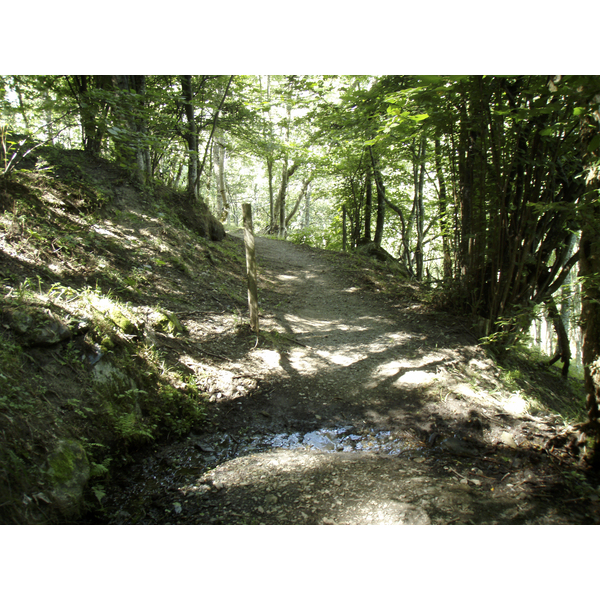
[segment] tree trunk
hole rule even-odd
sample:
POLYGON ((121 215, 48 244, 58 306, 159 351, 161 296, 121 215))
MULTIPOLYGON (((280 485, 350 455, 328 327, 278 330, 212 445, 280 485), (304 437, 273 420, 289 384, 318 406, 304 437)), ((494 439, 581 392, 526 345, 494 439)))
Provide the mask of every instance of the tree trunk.
POLYGON ((285 202, 289 180, 299 167, 300 163, 295 162, 288 168, 287 166, 288 162, 286 157, 282 171, 282 177, 279 192, 275 201, 274 216, 277 220, 277 224, 271 233, 277 233, 282 237, 284 236, 285 226, 285 202))
POLYGON ((584 208, 585 214, 582 220, 583 224, 580 243, 580 267, 579 274, 582 279, 582 315, 581 319, 583 334, 582 360, 584 367, 584 377, 587 396, 587 407, 589 421, 599 429, 598 420, 600 413, 599 405, 600 399, 600 288, 597 279, 600 268, 600 209, 598 202, 599 181, 596 179, 589 183, 584 208))
POLYGON ((440 224, 440 230, 442 238, 443 262, 443 280, 445 284, 449 284, 452 279, 451 239, 450 234, 449 223, 447 217, 447 191, 441 161, 441 142, 436 137, 435 144, 435 152, 436 170, 439 188, 438 209, 440 224))
POLYGON ((93 155, 98 155, 102 147, 102 143, 106 132, 106 118, 108 110, 108 103, 103 99, 99 99, 95 93, 96 90, 107 89, 111 87, 111 76, 98 76, 80 75, 66 79, 80 108, 80 113, 84 151, 93 155))
POLYGON ((423 195, 425 168, 425 158, 427 142, 425 137, 423 136, 419 145, 418 151, 415 157, 415 182, 415 196, 414 201, 415 209, 416 229, 417 233, 415 253, 416 273, 416 277, 418 281, 423 281, 423 251, 424 221, 425 217, 424 210, 424 202, 423 195))
POLYGON ((278 197, 278 217, 279 221, 278 226, 278 231, 279 237, 285 237, 285 204, 288 182, 288 159, 286 155, 284 162, 284 165, 282 171, 282 178, 279 196, 278 197))
POLYGON ((372 185, 371 170, 367 168, 366 179, 366 184, 365 207, 365 239, 367 242, 371 242, 371 224, 372 202, 372 185))
POLYGON ((285 224, 286 230, 289 225, 292 219, 296 213, 304 196, 308 193, 307 191, 311 181, 311 178, 309 178, 304 181, 300 192, 294 206, 287 216, 285 220, 285 224))
POLYGON ((151 170, 149 149, 145 139, 147 131, 146 120, 144 109, 146 89, 145 76, 123 75, 114 75, 113 82, 115 93, 115 99, 111 102, 113 118, 116 126, 121 130, 121 134, 113 138, 118 159, 132 172, 134 180, 144 185, 149 179, 151 170))
POLYGON ((342 238, 343 252, 347 252, 347 210, 345 204, 342 208, 342 238))
POLYGON ((225 179, 225 165, 226 151, 221 139, 221 138, 215 136, 215 142, 213 146, 213 151, 216 155, 215 166, 217 181, 217 207, 218 205, 217 215, 221 222, 226 222, 229 210, 229 204, 227 198, 225 179))
POLYGON ((150 148, 146 140, 147 132, 147 119, 144 112, 146 97, 146 77, 142 75, 133 76, 134 87, 138 96, 139 110, 139 115, 136 124, 136 131, 138 134, 138 143, 136 147, 137 178, 140 183, 146 183, 151 179, 152 172, 150 152, 150 148))
POLYGON ((274 195, 273 184, 273 160, 272 156, 268 156, 267 159, 268 181, 269 189, 269 229, 268 227, 269 232, 273 232, 275 229, 274 195))
POLYGON ((551 365, 560 360, 563 362, 562 377, 566 378, 568 375, 571 356, 569 339, 567 333, 562 317, 558 310, 555 300, 552 296, 547 302, 548 311, 548 315, 552 321, 557 337, 557 348, 553 357, 548 364, 551 365))
POLYGON ((248 297, 250 320, 252 330, 257 334, 259 333, 259 318, 257 268, 255 252, 255 243, 252 219, 252 209, 250 204, 242 204, 244 231, 244 238, 246 254, 248 297))
POLYGON ((374 242, 377 247, 380 247, 382 242, 384 227, 386 198, 382 175, 379 170, 378 165, 371 147, 369 147, 373 169, 374 176, 376 184, 377 196, 377 210, 376 229, 374 238, 374 242))
POLYGON ((310 184, 307 188, 305 195, 305 201, 304 224, 304 228, 308 228, 310 225, 310 210, 311 188, 310 184))
POLYGON ((197 191, 198 169, 199 162, 198 157, 198 136, 194 113, 192 82, 192 75, 188 76, 182 76, 181 83, 183 102, 184 109, 187 121, 187 125, 183 135, 188 147, 188 179, 187 192, 189 197, 198 200, 198 195, 197 191))

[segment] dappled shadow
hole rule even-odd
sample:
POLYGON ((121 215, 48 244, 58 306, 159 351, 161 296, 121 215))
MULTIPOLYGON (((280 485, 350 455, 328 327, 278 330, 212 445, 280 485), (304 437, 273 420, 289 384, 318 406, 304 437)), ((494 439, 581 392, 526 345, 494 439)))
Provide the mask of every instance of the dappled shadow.
POLYGON ((456 332, 453 324, 430 316, 389 307, 338 274, 326 273, 327 265, 317 260, 309 266, 299 256, 279 264, 273 256, 264 258, 261 276, 273 286, 265 291, 260 337, 236 326, 233 319, 216 311, 187 316, 187 335, 169 340, 174 357, 190 367, 199 379, 209 363, 214 370, 206 425, 187 438, 135 463, 130 474, 124 470, 121 489, 110 493, 111 523, 237 524, 400 523, 570 523, 577 506, 579 523, 589 518, 574 489, 565 488, 551 459, 536 451, 529 442, 513 447, 510 436, 500 443, 489 435, 492 428, 510 427, 520 419, 495 405, 492 396, 479 397, 489 366, 480 350, 464 343, 471 338, 456 332), (401 443, 403 451, 391 457, 382 447, 369 451, 317 451, 304 445, 274 448, 284 441, 342 426, 363 439, 383 432, 401 443), (253 378, 256 385, 251 390, 237 384, 253 378))

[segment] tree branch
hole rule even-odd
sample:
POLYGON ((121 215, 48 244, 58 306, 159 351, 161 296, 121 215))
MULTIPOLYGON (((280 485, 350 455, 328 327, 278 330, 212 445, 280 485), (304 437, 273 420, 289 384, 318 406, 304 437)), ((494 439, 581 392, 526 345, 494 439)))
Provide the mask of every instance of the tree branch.
POLYGON ((229 79, 224 93, 217 111, 213 120, 213 124, 209 138, 205 148, 204 156, 201 164, 198 170, 197 179, 199 179, 202 174, 205 164, 207 155, 213 136, 218 120, 219 114, 221 110, 229 90, 232 81, 234 77, 232 74, 229 79))

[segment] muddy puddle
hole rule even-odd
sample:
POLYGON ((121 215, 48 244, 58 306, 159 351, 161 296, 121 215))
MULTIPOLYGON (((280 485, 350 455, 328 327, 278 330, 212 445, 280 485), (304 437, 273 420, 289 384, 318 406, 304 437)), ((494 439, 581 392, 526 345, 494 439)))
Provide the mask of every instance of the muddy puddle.
POLYGON ((403 438, 388 431, 361 431, 351 426, 318 429, 304 433, 296 432, 269 434, 232 435, 228 433, 192 435, 182 442, 164 447, 121 470, 118 475, 105 490, 106 494, 102 501, 103 509, 94 522, 119 524, 153 522, 153 512, 158 514, 164 511, 163 504, 167 497, 192 484, 205 473, 225 462, 236 458, 278 449, 321 452, 342 453, 362 452, 418 458, 426 449, 422 443, 408 438, 403 438))

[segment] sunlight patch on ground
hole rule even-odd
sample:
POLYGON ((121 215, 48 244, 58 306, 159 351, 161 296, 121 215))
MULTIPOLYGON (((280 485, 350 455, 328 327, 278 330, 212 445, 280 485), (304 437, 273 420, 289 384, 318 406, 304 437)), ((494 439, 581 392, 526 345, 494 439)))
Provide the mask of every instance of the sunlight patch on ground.
POLYGON ((292 368, 299 373, 311 375, 318 373, 322 366, 317 363, 314 359, 312 360, 305 355, 304 352, 298 350, 290 353, 288 356, 289 362, 292 368))
POLYGON ((504 409, 508 412, 516 416, 520 416, 526 413, 528 408, 528 404, 526 400, 522 398, 518 392, 504 400, 502 404, 504 409))
POLYGON ((382 379, 392 377, 398 374, 400 370, 409 368, 414 366, 411 362, 406 360, 404 361, 391 361, 387 363, 380 365, 376 370, 372 376, 382 379))
POLYGON ((96 224, 94 225, 93 225, 91 229, 96 233, 103 236, 108 237, 112 237, 116 238, 119 237, 112 232, 96 224))
POLYGON ((466 398, 475 399, 479 397, 479 394, 473 390, 470 386, 464 383, 459 384, 452 387, 452 391, 456 394, 466 397, 466 398))
POLYGON ((261 349, 254 352, 259 356, 267 366, 268 368, 273 369, 280 369, 280 356, 279 352, 265 349, 261 349))
POLYGON ((347 355, 343 355, 338 353, 334 354, 325 350, 318 350, 316 353, 323 358, 330 362, 340 366, 349 366, 361 359, 360 357, 352 357, 347 355))
POLYGON ((331 330, 339 321, 327 321, 305 318, 290 314, 285 314, 284 317, 286 321, 292 325, 294 334, 299 333, 304 333, 316 331, 322 332, 331 330))
POLYGON ((436 374, 424 371, 412 370, 414 371, 409 371, 403 374, 395 383, 400 384, 420 385, 429 384, 436 380, 436 374))

